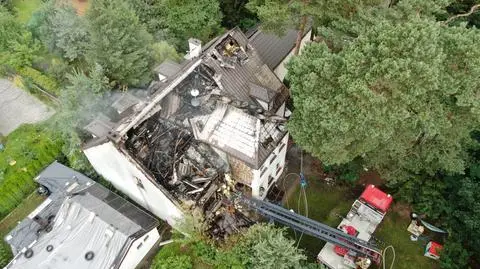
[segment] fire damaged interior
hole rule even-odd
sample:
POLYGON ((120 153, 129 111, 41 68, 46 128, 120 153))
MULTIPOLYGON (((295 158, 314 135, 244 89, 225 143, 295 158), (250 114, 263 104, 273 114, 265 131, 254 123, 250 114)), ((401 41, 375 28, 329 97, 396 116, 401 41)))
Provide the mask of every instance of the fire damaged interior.
POLYGON ((185 204, 202 210, 206 221, 210 223, 210 232, 215 238, 220 238, 252 223, 250 220, 229 205, 227 197, 232 190, 233 181, 225 177, 225 173, 229 172, 228 163, 219 156, 211 147, 204 143, 195 140, 189 130, 164 119, 157 113, 142 124, 137 128, 130 131, 125 146, 154 176, 157 181, 176 198, 185 204))

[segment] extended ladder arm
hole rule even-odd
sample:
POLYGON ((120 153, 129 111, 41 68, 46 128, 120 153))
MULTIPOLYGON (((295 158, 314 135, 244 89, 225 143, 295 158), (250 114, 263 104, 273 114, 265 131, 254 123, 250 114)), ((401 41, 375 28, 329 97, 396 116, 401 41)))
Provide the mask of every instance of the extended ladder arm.
POLYGON ((271 203, 253 198, 250 198, 240 195, 236 199, 237 201, 251 209, 255 210, 260 214, 277 222, 292 228, 293 229, 331 243, 345 248, 354 252, 368 257, 375 262, 379 262, 381 251, 373 244, 347 234, 339 230, 308 218, 271 203))

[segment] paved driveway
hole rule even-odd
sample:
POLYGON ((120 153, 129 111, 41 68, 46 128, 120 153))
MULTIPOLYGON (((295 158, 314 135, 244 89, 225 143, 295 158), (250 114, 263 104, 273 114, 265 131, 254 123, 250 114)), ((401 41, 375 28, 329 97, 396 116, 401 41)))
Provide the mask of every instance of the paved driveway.
POLYGON ((16 87, 11 81, 4 79, 0 79, 0 134, 5 136, 14 130, 23 123, 34 123, 48 119, 55 111, 44 104, 40 101, 23 90, 16 87))

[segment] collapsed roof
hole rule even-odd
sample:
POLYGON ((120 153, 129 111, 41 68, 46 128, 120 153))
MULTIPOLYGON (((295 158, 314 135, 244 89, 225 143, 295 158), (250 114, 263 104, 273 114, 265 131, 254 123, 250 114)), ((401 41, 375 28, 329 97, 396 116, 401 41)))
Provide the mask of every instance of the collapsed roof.
MULTIPOLYGON (((104 127, 111 123, 90 125, 86 127, 96 137, 85 146, 92 147, 111 139, 119 147, 125 148, 135 161, 140 165, 175 198, 187 204, 192 204, 203 209, 206 216, 219 217, 228 183, 224 176, 230 169, 227 156, 231 156, 242 161, 252 169, 258 169, 265 161, 286 134, 284 112, 284 104, 288 96, 288 90, 262 60, 238 27, 209 42, 197 55, 189 55, 188 60, 178 64, 171 61, 164 62, 155 69, 159 75, 159 81, 152 82, 147 91, 152 94, 136 103, 129 103, 121 110, 117 109, 119 118, 105 136, 100 137, 91 130, 102 129, 96 133, 105 133, 104 127)), ((222 227, 220 230, 228 230, 235 226, 244 226, 247 222, 237 217, 240 223, 222 227)), ((222 215, 223 223, 232 223, 226 215, 222 215)), ((196 41, 191 47, 198 49, 200 43, 196 41)))
POLYGON ((45 201, 5 237, 5 241, 10 244, 15 255, 14 259, 6 268, 13 269, 20 268, 24 269, 35 268, 44 269, 77 268, 118 268, 126 252, 133 241, 158 226, 158 220, 134 205, 83 175, 54 161, 35 180, 47 188, 51 193, 45 201), (91 260, 86 257, 93 255, 91 260))

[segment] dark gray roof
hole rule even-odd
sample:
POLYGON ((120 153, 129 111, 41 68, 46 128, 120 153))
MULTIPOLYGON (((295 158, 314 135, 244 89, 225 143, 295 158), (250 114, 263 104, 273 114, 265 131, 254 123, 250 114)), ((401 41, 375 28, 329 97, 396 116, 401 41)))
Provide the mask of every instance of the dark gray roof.
POLYGON ((10 244, 14 253, 17 253, 28 246, 33 242, 41 237, 37 232, 42 227, 34 217, 46 220, 55 216, 66 200, 71 200, 81 205, 84 209, 94 212, 101 219, 105 222, 111 224, 127 237, 138 237, 154 228, 159 224, 158 220, 138 207, 82 174, 63 165, 57 162, 53 162, 34 179, 40 184, 48 188, 51 193, 47 199, 5 237, 6 242, 10 244), (119 221, 119 219, 124 220, 128 219, 129 221, 119 221), (129 223, 134 223, 134 225, 129 225, 129 223))
MULTIPOLYGON (((250 93, 250 84, 253 83, 262 87, 267 88, 282 95, 286 89, 282 83, 270 69, 262 60, 256 51, 249 45, 249 41, 239 28, 235 28, 216 40, 209 48, 205 48, 204 53, 204 62, 215 71, 216 74, 220 74, 218 80, 224 93, 236 100, 245 101, 250 103, 254 103, 250 93), (236 63, 230 68, 223 66, 222 62, 211 56, 217 46, 229 37, 230 35, 245 51, 248 56, 248 61, 242 64, 236 63)), ((273 107, 272 110, 275 110, 279 107, 273 107)))
POLYGON ((84 127, 84 129, 97 137, 103 137, 107 135, 112 129, 115 125, 113 122, 111 122, 109 118, 102 114, 100 114, 94 120, 84 127))
POLYGON ((134 106, 142 102, 142 100, 128 92, 122 92, 113 103, 112 106, 117 112, 117 113, 122 114, 133 106, 134 106))
POLYGON ((171 78, 172 77, 180 71, 182 67, 183 66, 171 60, 168 59, 166 60, 156 67, 155 67, 154 71, 157 73, 159 73, 167 77, 167 78, 171 78))
MULTIPOLYGON (((285 58, 292 50, 295 46, 297 35, 297 30, 292 30, 294 29, 287 30, 283 36, 279 36, 273 33, 269 33, 265 32, 260 29, 255 30, 249 38, 251 44, 255 48, 265 64, 272 70, 276 68, 285 58)), ((306 31, 305 36, 308 32, 310 31, 306 31)))

